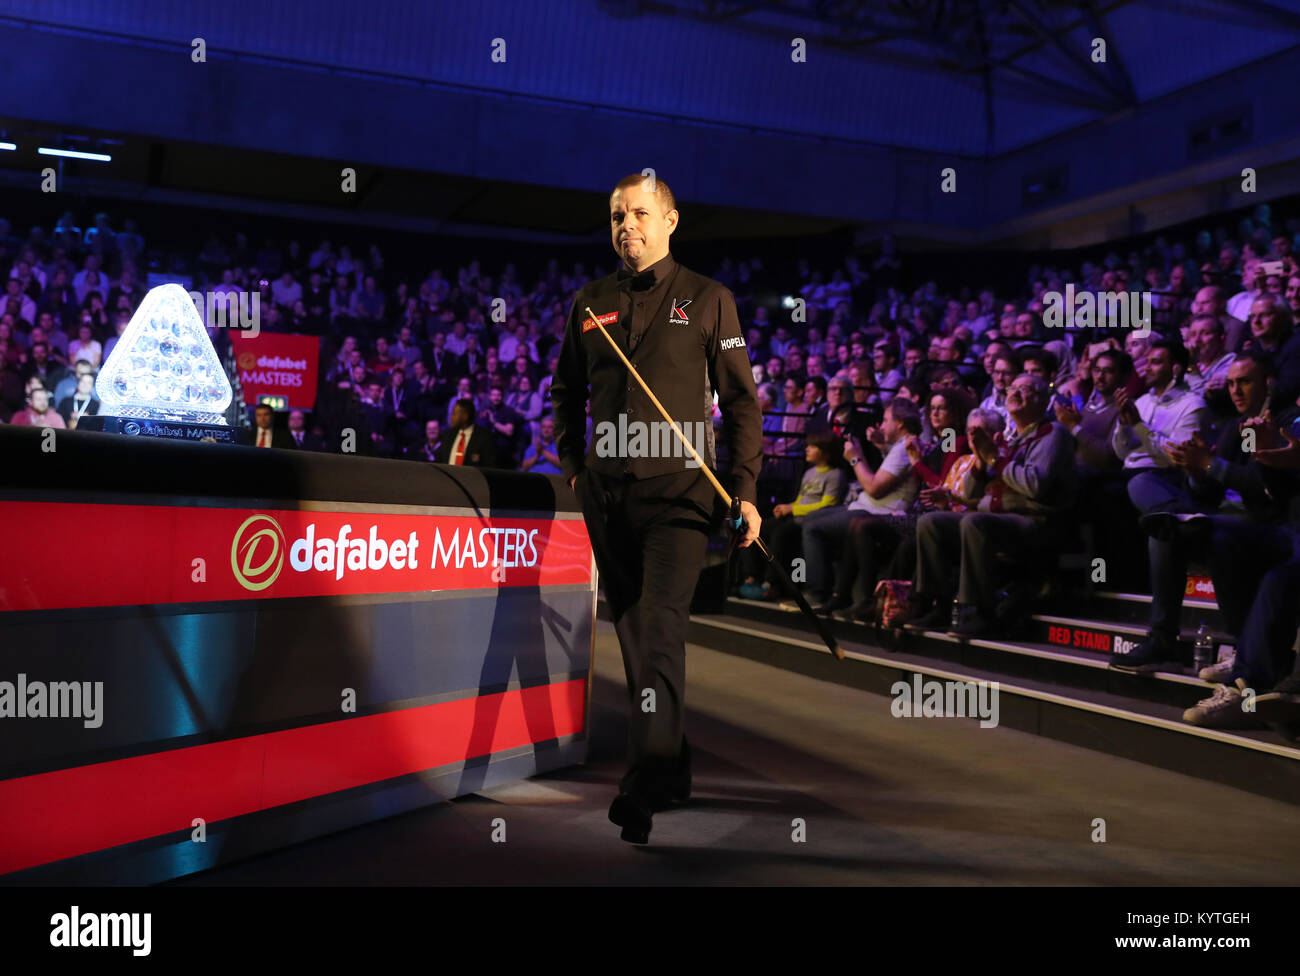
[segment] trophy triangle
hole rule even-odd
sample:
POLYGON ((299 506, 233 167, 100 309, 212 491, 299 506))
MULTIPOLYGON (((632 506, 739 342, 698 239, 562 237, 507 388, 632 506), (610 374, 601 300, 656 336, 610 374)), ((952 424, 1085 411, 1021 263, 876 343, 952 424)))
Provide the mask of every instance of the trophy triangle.
POLYGON ((189 292, 177 284, 171 283, 152 288, 145 296, 96 380, 96 391, 107 412, 118 416, 178 420, 225 425, 224 413, 233 398, 232 388, 189 292))

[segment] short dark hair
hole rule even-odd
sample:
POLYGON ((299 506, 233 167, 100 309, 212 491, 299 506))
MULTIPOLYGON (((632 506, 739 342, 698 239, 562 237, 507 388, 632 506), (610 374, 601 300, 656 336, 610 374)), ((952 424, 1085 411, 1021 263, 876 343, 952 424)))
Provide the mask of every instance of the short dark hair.
POLYGON ((1094 363, 1105 357, 1111 358, 1114 362, 1117 373, 1122 379, 1126 379, 1132 375, 1134 366, 1132 358, 1126 351, 1119 349, 1106 349, 1097 354, 1094 358, 1094 363))
POLYGON ((1168 351, 1171 363, 1182 366, 1185 372, 1189 364, 1189 354, 1182 342, 1169 338, 1159 338, 1151 343, 1148 352, 1158 349, 1164 349, 1168 351))
POLYGON ((665 213, 676 209, 674 195, 666 182, 656 176, 654 176, 639 173, 626 176, 617 183, 611 192, 611 196, 622 189, 633 186, 639 186, 648 181, 653 180, 654 192, 659 203, 665 213))
POLYGON ((1020 351, 1022 366, 1032 361, 1038 362, 1043 365, 1049 376, 1055 376, 1059 363, 1056 355, 1042 347, 1034 346, 1025 348, 1020 351))
POLYGON ((1002 353, 996 353, 993 351, 995 347, 1000 347, 1007 352, 1013 352, 1014 348, 1011 343, 1005 340, 999 338, 993 340, 988 343, 985 349, 985 354, 992 354, 996 357, 1002 355, 1002 353))
POLYGON ((940 381, 955 378, 958 385, 963 385, 965 381, 961 376, 960 371, 949 365, 945 364, 940 364, 929 371, 926 375, 926 379, 932 388, 939 385, 940 381))
POLYGON ((1005 352, 999 353, 994 357, 994 365, 995 369, 998 360, 1004 360, 1011 364, 1017 374, 1023 371, 1023 363, 1021 358, 1014 348, 1008 347, 1005 352))
POLYGON ((805 385, 810 383, 817 387, 819 396, 824 396, 827 389, 827 383, 823 375, 815 375, 807 378, 805 385))
POLYGON ((903 427, 906 432, 912 435, 919 435, 922 430, 920 410, 917 404, 905 397, 897 396, 886 402, 885 409, 891 411, 895 421, 903 427))
POLYGON ((1256 349, 1241 351, 1236 356, 1233 365, 1242 362, 1249 362, 1254 364, 1259 371, 1261 378, 1266 379, 1273 377, 1277 372, 1272 357, 1256 349))

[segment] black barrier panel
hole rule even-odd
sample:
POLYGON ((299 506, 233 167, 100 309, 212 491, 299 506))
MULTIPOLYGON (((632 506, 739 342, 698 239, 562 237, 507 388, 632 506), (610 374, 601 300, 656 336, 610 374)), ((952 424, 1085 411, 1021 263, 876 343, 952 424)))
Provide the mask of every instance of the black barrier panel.
POLYGON ((590 591, 557 591, 525 587, 497 592, 437 594, 416 602, 341 605, 327 598, 244 604, 239 610, 199 613, 119 612, 71 621, 65 613, 22 614, 29 621, 0 627, 0 680, 12 682, 21 672, 29 682, 102 682, 102 713, 95 728, 76 718, 16 718, 0 721, 0 779, 98 761, 347 717, 340 709, 345 688, 355 691, 356 714, 454 699, 586 676, 591 646, 590 591))
POLYGON ((0 488, 9 490, 78 491, 83 502, 100 493, 240 499, 302 499, 424 506, 438 505, 474 508, 484 511, 581 512, 579 503, 561 476, 299 451, 144 438, 94 432, 68 431, 0 424, 0 488))
POLYGON ((25 517, 24 538, 43 539, 30 513, 51 511, 51 547, 88 547, 65 584, 58 560, 26 560, 21 552, 0 552, 0 609, 0 637, 0 677, 12 704, 18 683, 103 683, 98 713, 63 717, 0 717, 0 872, 15 877, 139 881, 165 878, 584 760, 596 586, 576 497, 557 476, 0 425, 0 519, 25 517), (520 577, 504 542, 503 575, 446 573, 421 577, 428 590, 371 593, 397 577, 358 577, 329 596, 263 594, 235 568, 232 543, 223 591, 242 595, 195 604, 175 589, 179 536, 149 538, 153 518, 188 527, 195 539, 232 510, 269 511, 353 512, 370 521, 432 516, 467 518, 491 531, 523 518, 565 527, 557 565, 520 577), (94 545, 97 512, 120 519, 119 545, 142 547, 137 578, 114 571, 114 552, 94 545), (193 815, 207 819, 212 843, 194 844, 184 827, 193 815), (134 510, 81 508, 86 504, 145 506, 134 510), (58 518, 62 502, 86 524, 58 518), (187 521, 166 516, 167 509, 191 511, 187 521))

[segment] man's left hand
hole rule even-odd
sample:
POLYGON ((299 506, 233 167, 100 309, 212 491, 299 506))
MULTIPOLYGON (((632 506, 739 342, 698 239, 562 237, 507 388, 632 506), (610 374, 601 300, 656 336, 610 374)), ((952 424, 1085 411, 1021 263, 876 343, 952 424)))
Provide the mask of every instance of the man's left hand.
POLYGON ((1168 443, 1164 445, 1165 452, 1175 465, 1186 470, 1189 474, 1198 475, 1205 473, 1208 469, 1213 458, 1211 450, 1198 433, 1192 440, 1181 443, 1168 443))
POLYGON ((738 545, 739 549, 747 547, 760 536, 761 519, 755 506, 747 501, 741 501, 740 506, 741 514, 746 523, 746 529, 744 537, 738 545))

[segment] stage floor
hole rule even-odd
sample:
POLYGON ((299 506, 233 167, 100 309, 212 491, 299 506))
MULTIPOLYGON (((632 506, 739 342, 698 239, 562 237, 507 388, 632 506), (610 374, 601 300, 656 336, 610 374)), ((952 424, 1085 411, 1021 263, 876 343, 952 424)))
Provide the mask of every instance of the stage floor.
POLYGON ((889 698, 830 684, 689 644, 687 730, 695 757, 692 805, 656 815, 648 847, 625 844, 605 816, 621 773, 626 731, 626 692, 617 641, 608 622, 598 621, 589 764, 378 822, 231 866, 177 880, 177 885, 482 884, 973 884, 1115 885, 1300 883, 1300 846, 1295 807, 1239 790, 1008 729, 982 729, 974 719, 893 718, 889 698), (494 819, 506 821, 505 843, 492 842, 494 819), (1105 820, 1106 843, 1091 841, 1097 817, 1105 820), (806 824, 806 842, 792 841, 796 817, 806 824))

